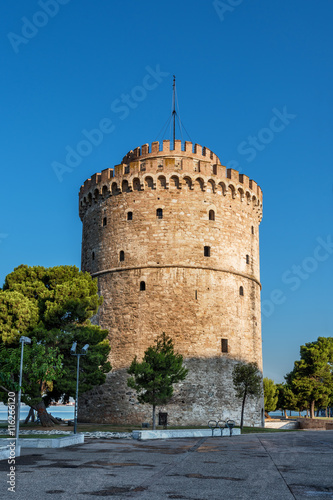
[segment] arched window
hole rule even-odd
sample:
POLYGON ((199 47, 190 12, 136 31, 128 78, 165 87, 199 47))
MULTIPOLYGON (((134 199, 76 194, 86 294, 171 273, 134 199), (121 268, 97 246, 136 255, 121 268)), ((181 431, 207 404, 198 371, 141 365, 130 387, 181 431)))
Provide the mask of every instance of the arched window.
POLYGON ((249 264, 250 262, 250 260, 249 255, 246 255, 246 264, 249 264))
POLYGON ((120 251, 119 258, 120 261, 124 261, 124 257, 125 257, 124 251, 120 251))
POLYGON ((244 291, 243 286, 240 286, 239 291, 240 296, 244 296, 244 291))
POLYGON ((140 181, 138 178, 135 178, 133 181, 133 190, 141 191, 139 190, 141 190, 140 181))
POLYGON ((214 210, 209 210, 209 220, 210 220, 214 221, 215 219, 215 214, 214 210))
POLYGON ((158 208, 156 211, 156 215, 158 219, 162 219, 163 217, 163 210, 162 208, 158 208))
POLYGON ((118 187, 116 182, 113 182, 112 184, 111 191, 112 195, 117 195, 118 193, 118 187))
POLYGON ((141 281, 140 284, 140 291, 145 291, 146 289, 146 285, 145 281, 141 281))
POLYGON ((133 212, 127 212, 127 220, 132 220, 133 218, 133 212))
POLYGON ((103 220, 103 226, 106 226, 107 224, 107 217, 104 217, 103 220))
POLYGON ((204 256, 206 257, 210 257, 210 246, 204 246, 204 256))
POLYGON ((95 260, 95 252, 92 252, 92 260, 95 260))

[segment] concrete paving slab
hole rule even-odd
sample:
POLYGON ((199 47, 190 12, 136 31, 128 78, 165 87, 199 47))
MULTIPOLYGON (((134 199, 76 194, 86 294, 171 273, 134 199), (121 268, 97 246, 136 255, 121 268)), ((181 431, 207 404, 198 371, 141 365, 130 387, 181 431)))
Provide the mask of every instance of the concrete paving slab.
POLYGON ((10 455, 10 449, 8 445, 4 446, 0 446, 0 460, 8 459, 10 455))
MULTIPOLYGON (((94 499, 98 496, 121 500, 127 498, 146 500, 184 499, 189 500, 251 499, 256 500, 326 499, 333 498, 333 431, 320 432, 310 431, 272 434, 241 435, 234 439, 215 437, 187 438, 167 440, 138 441, 132 440, 91 440, 84 444, 58 449, 23 449, 20 457, 16 459, 16 500, 32 500, 43 498, 64 499, 73 498, 81 500, 94 499)), ((12 498, 6 493, 8 466, 7 461, 0 461, 0 498, 12 498)))
MULTIPOLYGON (((19 439, 19 443, 21 448, 60 448, 70 446, 76 444, 84 443, 84 434, 78 433, 80 434, 72 434, 67 436, 56 438, 29 438, 19 439)), ((8 439, 2 437, 1 441, 5 444, 11 443, 12 439, 8 438, 8 439)))
POLYGON ((159 430, 136 430, 132 431, 132 436, 133 438, 141 441, 145 440, 160 439, 183 438, 204 437, 227 437, 239 435, 241 434, 241 430, 239 428, 235 428, 231 430, 228 428, 215 428, 211 429, 181 429, 159 430))

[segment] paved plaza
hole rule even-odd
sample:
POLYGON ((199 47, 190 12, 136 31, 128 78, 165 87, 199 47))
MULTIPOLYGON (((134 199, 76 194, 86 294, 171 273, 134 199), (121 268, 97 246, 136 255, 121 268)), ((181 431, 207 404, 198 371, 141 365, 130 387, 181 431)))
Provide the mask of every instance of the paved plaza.
POLYGON ((65 499, 77 499, 86 500, 101 497, 116 499, 161 500, 172 499, 201 500, 234 499, 269 500, 310 499, 333 499, 333 431, 303 431, 297 432, 246 435, 229 437, 175 439, 140 442, 133 440, 90 440, 83 444, 60 449, 22 449, 22 456, 16 459, 16 493, 8 493, 6 482, 9 465, 6 460, 0 461, 0 498, 12 498, 16 500, 65 499))

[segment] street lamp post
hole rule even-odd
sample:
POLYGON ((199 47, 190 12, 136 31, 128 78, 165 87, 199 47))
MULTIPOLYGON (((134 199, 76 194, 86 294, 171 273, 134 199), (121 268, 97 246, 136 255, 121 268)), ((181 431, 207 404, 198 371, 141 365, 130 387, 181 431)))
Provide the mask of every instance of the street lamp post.
POLYGON ((76 391, 75 405, 74 416, 74 434, 78 433, 77 432, 77 426, 78 406, 78 399, 79 379, 79 368, 80 356, 88 354, 87 353, 87 349, 88 351, 89 344, 87 344, 82 348, 81 353, 77 354, 76 355, 76 350, 77 342, 74 342, 72 346, 70 351, 71 355, 76 356, 77 356, 77 370, 76 391))
POLYGON ((16 437, 16 447, 18 450, 19 430, 20 417, 21 397, 22 378, 23 366, 23 361, 24 343, 30 344, 32 340, 28 337, 22 336, 20 337, 21 349, 20 369, 19 380, 19 386, 18 401, 17 408, 16 425, 16 429, 15 433, 16 437))

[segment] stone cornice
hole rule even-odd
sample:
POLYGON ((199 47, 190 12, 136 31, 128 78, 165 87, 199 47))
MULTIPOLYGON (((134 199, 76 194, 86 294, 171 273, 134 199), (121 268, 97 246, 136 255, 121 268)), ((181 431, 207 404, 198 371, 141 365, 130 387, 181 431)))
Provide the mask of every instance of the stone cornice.
POLYGON ((194 265, 178 264, 165 265, 150 265, 136 266, 120 267, 112 268, 92 273, 92 277, 97 277, 103 274, 118 272, 145 269, 154 269, 175 268, 194 269, 207 270, 219 272, 227 273, 242 277, 253 281, 260 286, 260 290, 262 287, 261 282, 254 277, 254 276, 243 273, 236 271, 232 271, 227 269, 207 266, 194 265))

